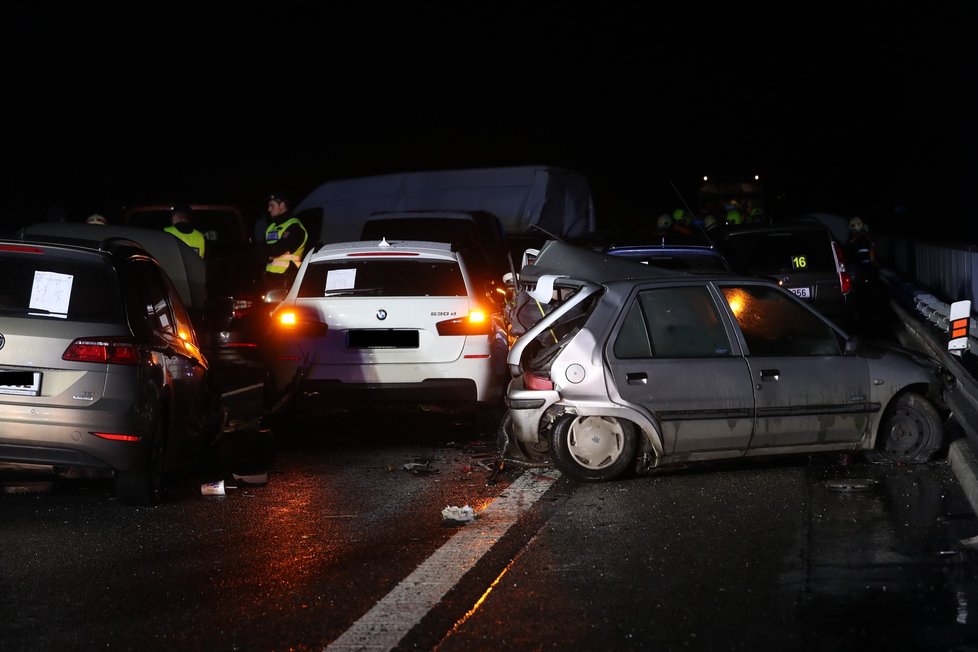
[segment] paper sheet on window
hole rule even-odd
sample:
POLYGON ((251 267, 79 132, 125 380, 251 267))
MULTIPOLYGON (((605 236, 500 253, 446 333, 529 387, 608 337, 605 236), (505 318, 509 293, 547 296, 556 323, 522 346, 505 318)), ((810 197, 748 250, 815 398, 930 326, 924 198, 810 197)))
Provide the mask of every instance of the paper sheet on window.
POLYGON ((329 270, 327 274, 325 291, 348 289, 353 289, 355 286, 356 268, 349 269, 339 269, 329 270))
POLYGON ((42 271, 35 271, 29 306, 29 309, 41 310, 62 315, 67 314, 70 300, 73 276, 59 273, 42 271))

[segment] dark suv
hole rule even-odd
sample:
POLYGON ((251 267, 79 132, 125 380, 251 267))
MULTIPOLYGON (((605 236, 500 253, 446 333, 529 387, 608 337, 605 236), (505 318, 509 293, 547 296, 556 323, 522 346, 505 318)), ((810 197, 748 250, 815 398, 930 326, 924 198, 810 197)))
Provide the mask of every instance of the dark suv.
POLYGON ((849 302, 852 281, 843 250, 827 228, 816 224, 792 223, 793 224, 722 227, 711 231, 711 239, 735 272, 773 280, 808 303, 841 326, 851 325, 851 313, 849 302))

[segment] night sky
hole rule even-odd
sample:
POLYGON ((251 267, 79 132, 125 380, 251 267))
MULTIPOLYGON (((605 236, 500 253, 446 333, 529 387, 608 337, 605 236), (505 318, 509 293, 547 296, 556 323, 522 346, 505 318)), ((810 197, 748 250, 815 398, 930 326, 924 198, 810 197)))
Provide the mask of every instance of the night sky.
POLYGON ((324 180, 410 170, 536 164, 574 168, 591 178, 599 221, 622 224, 648 220, 677 205, 672 186, 691 193, 702 174, 761 174, 785 213, 816 211, 863 215, 876 229, 910 231, 957 223, 962 238, 978 242, 978 227, 971 196, 978 165, 976 82, 978 5, 961 1, 909 11, 880 3, 771 6, 687 3, 681 11, 642 4, 491 3, 279 2, 248 8, 136 3, 127 8, 61 7, 53 3, 6 3, 0 12, 5 124, 2 220, 4 227, 41 218, 49 205, 61 202, 75 220, 97 210, 113 217, 126 202, 173 198, 245 202, 257 208, 268 189, 288 192, 298 199, 324 180))

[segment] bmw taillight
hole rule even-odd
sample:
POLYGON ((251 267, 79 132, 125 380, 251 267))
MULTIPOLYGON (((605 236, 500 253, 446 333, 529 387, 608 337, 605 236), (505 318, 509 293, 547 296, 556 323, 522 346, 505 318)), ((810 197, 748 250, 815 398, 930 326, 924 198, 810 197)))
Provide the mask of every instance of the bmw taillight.
POLYGON ((529 371, 524 371, 523 378, 524 388, 531 390, 554 390, 554 383, 550 378, 535 374, 529 371))
POLYGON ((280 335, 291 335, 301 337, 315 337, 324 336, 328 329, 328 325, 320 321, 318 313, 313 309, 307 306, 294 305, 278 309, 274 315, 274 322, 275 332, 280 335))
POLYGON ((134 365, 139 363, 139 349, 131 339, 116 337, 94 337, 92 338, 78 338, 71 343, 62 355, 62 359, 68 361, 101 363, 108 364, 134 365))
POLYGON ((839 243, 833 241, 832 245, 836 263, 837 272, 839 276, 841 292, 844 296, 852 290, 852 280, 851 275, 847 268, 844 253, 839 243))
POLYGON ((469 312, 467 316, 448 320, 441 321, 436 324, 438 334, 442 336, 465 335, 488 335, 491 330, 491 326, 489 316, 484 312, 480 310, 474 310, 469 312))

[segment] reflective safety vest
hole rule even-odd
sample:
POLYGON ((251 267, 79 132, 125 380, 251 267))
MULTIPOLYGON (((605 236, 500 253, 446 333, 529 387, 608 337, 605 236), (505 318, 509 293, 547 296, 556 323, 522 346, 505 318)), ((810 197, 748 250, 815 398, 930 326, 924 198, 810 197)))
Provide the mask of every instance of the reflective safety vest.
POLYGON ((294 225, 298 225, 303 234, 303 240, 299 247, 294 251, 281 254, 266 264, 266 272, 281 274, 288 270, 291 263, 297 267, 301 266, 302 258, 308 238, 308 233, 300 220, 293 217, 279 225, 271 223, 266 231, 265 238, 266 244, 272 244, 277 242, 285 231, 294 225))
POLYGON ((197 252, 200 257, 204 258, 205 244, 206 240, 203 234, 199 231, 195 229, 187 234, 183 233, 175 226, 170 226, 163 229, 167 232, 175 236, 197 252))

